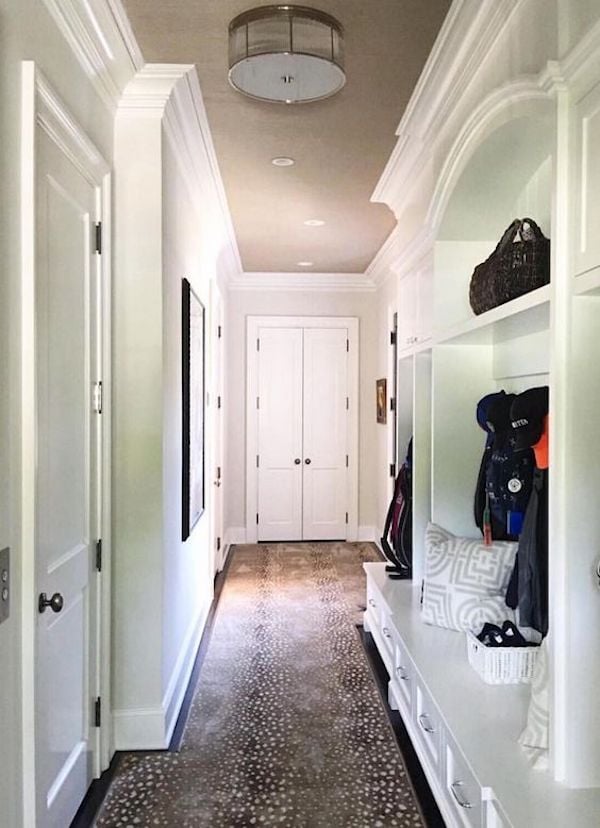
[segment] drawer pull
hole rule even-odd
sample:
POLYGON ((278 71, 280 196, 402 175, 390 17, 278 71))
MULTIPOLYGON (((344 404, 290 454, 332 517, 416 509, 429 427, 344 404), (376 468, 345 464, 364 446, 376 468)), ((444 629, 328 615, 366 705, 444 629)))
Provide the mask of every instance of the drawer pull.
POLYGON ((391 635, 389 629, 385 627, 383 627, 382 630, 383 633, 386 638, 391 638, 391 635))
POLYGON ((398 666, 397 669, 398 676, 400 680, 404 681, 408 681, 410 680, 410 676, 406 673, 406 668, 402 666, 398 666))
POLYGON ((368 602, 370 606, 375 607, 376 607, 376 605, 375 601, 371 598, 370 597, 368 602))
POLYGON ((425 732, 431 734, 435 732, 435 730, 429 722, 429 718, 428 714, 424 713, 419 715, 418 720, 421 727, 425 732))
POLYGON ((456 781, 450 784, 450 789, 454 798, 460 807, 464 809, 469 809, 473 808, 473 804, 466 799, 463 794, 462 791, 464 784, 462 781, 456 781))

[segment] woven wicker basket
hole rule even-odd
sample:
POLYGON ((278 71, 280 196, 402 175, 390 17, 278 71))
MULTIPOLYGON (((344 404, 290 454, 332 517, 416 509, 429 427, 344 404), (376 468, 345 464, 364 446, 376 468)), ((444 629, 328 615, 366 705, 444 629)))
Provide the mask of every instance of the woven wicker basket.
POLYGON ((472 632, 466 632, 466 638, 468 658, 470 664, 487 684, 507 684, 530 683, 532 679, 536 662, 540 648, 536 646, 515 648, 507 647, 485 647, 472 632))

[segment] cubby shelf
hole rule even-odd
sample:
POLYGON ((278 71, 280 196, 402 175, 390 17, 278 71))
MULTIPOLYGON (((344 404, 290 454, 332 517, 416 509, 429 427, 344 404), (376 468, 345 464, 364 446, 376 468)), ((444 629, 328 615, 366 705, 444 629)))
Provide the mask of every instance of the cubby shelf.
POLYGON ((532 311, 550 302, 550 285, 547 285, 466 321, 447 330, 436 332, 434 338, 435 344, 453 343, 460 344, 484 344, 489 340, 496 325, 509 318, 515 318, 518 327, 522 328, 524 332, 527 330, 529 317, 532 311))
POLYGON ((589 271, 576 276, 573 281, 573 289, 574 295, 600 295, 600 267, 597 267, 589 271))

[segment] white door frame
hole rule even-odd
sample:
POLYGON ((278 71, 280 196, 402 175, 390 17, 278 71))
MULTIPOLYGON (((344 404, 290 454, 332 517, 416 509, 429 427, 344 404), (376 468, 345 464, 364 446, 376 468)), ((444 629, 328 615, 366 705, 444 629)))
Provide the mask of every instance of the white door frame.
POLYGON ((258 421, 256 404, 258 383, 258 353, 256 345, 259 328, 264 327, 317 328, 347 328, 349 342, 348 373, 349 418, 348 423, 348 519, 346 541, 358 541, 359 398, 359 320, 355 317, 324 317, 268 316, 248 316, 247 321, 246 358, 247 366, 246 431, 246 543, 256 543, 258 538, 256 519, 258 498, 258 481, 256 465, 256 457, 258 453, 258 421))
POLYGON ((97 211, 103 230, 103 249, 97 264, 101 275, 102 337, 101 354, 103 393, 102 433, 100 450, 102 483, 100 499, 102 514, 100 530, 103 556, 102 572, 96 574, 95 597, 97 646, 96 687, 93 693, 102 697, 102 726, 91 741, 94 777, 108 767, 113 752, 110 689, 111 486, 111 192, 110 166, 73 117, 33 61, 22 61, 21 166, 21 330, 20 347, 21 369, 21 425, 20 436, 21 482, 20 498, 21 512, 21 562, 20 583, 21 591, 22 735, 23 826, 36 825, 35 804, 35 641, 36 619, 33 610, 36 598, 35 565, 36 473, 36 345, 35 297, 36 277, 35 262, 36 240, 36 131, 40 128, 96 189, 98 194, 97 211))
POLYGON ((212 437, 206 478, 210 489, 211 517, 211 546, 213 557, 213 573, 215 574, 223 569, 225 559, 223 491, 223 476, 224 458, 223 444, 224 434, 223 375, 224 358, 223 347, 223 299, 219 288, 215 282, 211 281, 209 286, 210 292, 209 302, 210 310, 209 316, 210 366, 210 404, 212 408, 211 429, 212 437))

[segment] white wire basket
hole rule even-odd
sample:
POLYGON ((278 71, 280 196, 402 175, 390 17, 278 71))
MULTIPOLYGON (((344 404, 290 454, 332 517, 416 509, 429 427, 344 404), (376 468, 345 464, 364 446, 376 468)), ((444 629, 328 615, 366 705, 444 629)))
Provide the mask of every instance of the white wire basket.
POLYGON ((473 668, 487 684, 508 684, 531 683, 539 650, 539 646, 525 647, 486 647, 472 632, 467 631, 466 636, 467 650, 469 663, 473 668))

